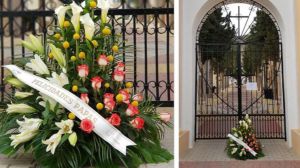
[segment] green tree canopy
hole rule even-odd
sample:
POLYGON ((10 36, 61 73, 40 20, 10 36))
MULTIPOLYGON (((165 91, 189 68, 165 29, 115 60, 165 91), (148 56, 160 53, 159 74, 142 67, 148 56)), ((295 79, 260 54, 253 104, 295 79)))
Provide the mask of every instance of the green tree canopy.
POLYGON ((230 24, 231 23, 230 18, 230 13, 224 16, 224 12, 222 8, 220 8, 215 10, 212 14, 210 14, 203 24, 203 25, 200 32, 199 41, 201 52, 201 59, 202 63, 204 63, 208 60, 212 60, 212 65, 214 69, 219 71, 223 71, 226 65, 224 64, 218 64, 221 62, 226 62, 231 65, 232 63, 232 59, 228 60, 229 56, 226 56, 226 53, 231 50, 231 44, 232 40, 235 36, 235 27, 230 24))
POLYGON ((245 50, 245 54, 243 56, 243 67, 245 72, 248 73, 254 73, 258 70, 259 70, 263 63, 270 61, 278 62, 280 58, 279 55, 279 36, 278 31, 273 21, 268 14, 261 10, 256 11, 256 15, 253 26, 250 29, 250 33, 247 35, 246 40, 247 42, 251 42, 251 44, 246 46, 245 50))

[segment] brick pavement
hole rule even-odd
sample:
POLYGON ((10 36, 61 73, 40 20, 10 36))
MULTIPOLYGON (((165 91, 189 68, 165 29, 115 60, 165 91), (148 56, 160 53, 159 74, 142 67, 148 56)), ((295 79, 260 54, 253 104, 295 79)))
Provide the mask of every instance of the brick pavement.
POLYGON ((293 168, 300 168, 300 157, 295 154, 289 147, 288 149, 286 142, 283 140, 261 140, 262 145, 264 145, 264 152, 266 156, 257 160, 240 161, 233 159, 229 158, 226 154, 225 148, 226 142, 225 140, 201 140, 197 141, 193 149, 189 150, 185 156, 180 159, 180 167, 183 168, 240 168, 238 167, 247 168, 293 168))

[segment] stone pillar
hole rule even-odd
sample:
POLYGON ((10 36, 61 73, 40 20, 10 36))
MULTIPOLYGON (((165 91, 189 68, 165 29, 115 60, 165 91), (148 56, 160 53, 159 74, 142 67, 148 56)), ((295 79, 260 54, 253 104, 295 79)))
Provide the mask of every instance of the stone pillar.
MULTIPOLYGON (((297 84, 298 82, 298 89, 299 87, 300 88, 300 4, 300 0, 296 0, 294 1, 295 3, 295 20, 296 30, 295 28, 296 32, 295 31, 296 35, 296 51, 297 57, 296 55, 297 61, 297 68, 298 80, 297 84)), ((300 104, 298 101, 298 109, 300 109, 300 104)), ((300 89, 299 90, 298 93, 298 95, 300 95, 300 89)), ((298 120, 300 121, 300 115, 297 116, 299 116, 298 120)), ((300 111, 297 112, 300 113, 300 111)))

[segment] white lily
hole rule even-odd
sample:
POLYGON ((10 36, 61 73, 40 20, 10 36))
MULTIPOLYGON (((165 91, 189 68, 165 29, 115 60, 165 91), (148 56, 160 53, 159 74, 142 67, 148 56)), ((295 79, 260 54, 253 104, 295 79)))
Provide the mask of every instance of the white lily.
POLYGON ((33 93, 29 92, 24 92, 16 91, 15 95, 14 96, 19 99, 22 99, 33 95, 33 93))
POLYGON ((56 60, 62 69, 64 73, 65 72, 66 74, 66 68, 65 70, 66 64, 66 60, 64 55, 61 50, 62 49, 60 49, 56 47, 52 44, 49 44, 50 48, 55 60, 56 60))
POLYGON ((26 104, 8 104, 8 108, 6 110, 7 113, 18 113, 22 114, 23 112, 23 114, 36 112, 37 110, 34 108, 26 104))
POLYGON ((24 115, 24 121, 21 121, 17 120, 18 125, 20 126, 18 130, 19 130, 20 134, 15 134, 10 136, 11 141, 12 139, 11 146, 17 147, 20 144, 26 142, 30 140, 37 134, 42 121, 41 119, 35 118, 26 118, 24 115))
POLYGON ((24 120, 22 121, 18 120, 16 121, 20 127, 19 128, 18 130, 21 132, 28 131, 26 130, 36 131, 38 130, 41 124, 42 120, 38 118, 27 118, 24 116, 23 115, 24 120))
POLYGON ((34 52, 38 52, 40 54, 44 54, 44 48, 42 43, 40 39, 35 36, 31 34, 29 35, 30 41, 22 41, 22 45, 26 48, 34 52))
POLYGON ((247 113, 245 116, 245 119, 249 119, 249 115, 247 113))
POLYGON ((239 154, 239 156, 242 156, 243 155, 243 151, 242 150, 239 154))
POLYGON ((31 59, 29 64, 28 62, 26 65, 26 66, 30 68, 34 71, 38 73, 38 74, 45 75, 43 74, 49 75, 50 73, 47 66, 46 65, 42 60, 36 53, 34 56, 34 59, 31 59))
POLYGON ((18 145, 23 143, 26 142, 30 141, 37 133, 36 133, 29 131, 25 131, 19 134, 12 135, 9 137, 12 141, 10 145, 14 147, 14 148, 18 146, 18 145))
POLYGON ((110 5, 110 1, 108 0, 98 0, 97 3, 98 8, 101 8, 101 18, 102 24, 105 24, 107 21, 107 16, 110 5))
POLYGON ((86 14, 80 17, 80 20, 81 22, 84 26, 85 32, 85 36, 88 40, 92 40, 92 38, 94 34, 95 30, 95 26, 94 22, 90 16, 89 13, 86 13, 86 14))
POLYGON ((52 72, 52 78, 46 78, 52 83, 54 83, 62 87, 65 85, 69 84, 69 82, 68 78, 65 73, 61 73, 59 76, 56 72, 52 72))
POLYGON ((70 5, 71 7, 73 16, 71 18, 71 23, 72 23, 76 33, 79 33, 80 29, 80 13, 84 10, 73 1, 70 5))
POLYGON ((40 92, 39 94, 40 94, 42 99, 44 100, 42 101, 40 101, 39 104, 44 107, 46 107, 46 102, 49 102, 50 108, 53 112, 56 105, 57 105, 57 101, 56 101, 52 98, 40 92))
POLYGON ((66 12, 69 8, 70 10, 70 6, 60 6, 55 9, 55 14, 57 15, 60 28, 63 28, 63 26, 65 19, 66 12))
POLYGON ((248 114, 246 114, 245 119, 245 121, 249 124, 253 123, 252 122, 248 114))
POLYGON ((233 148, 231 154, 232 154, 236 153, 237 149, 238 148, 233 148))
POLYGON ((239 154, 239 156, 246 155, 246 154, 245 150, 242 150, 239 154))
POLYGON ((54 155, 56 148, 60 142, 61 140, 62 135, 59 131, 58 133, 52 135, 49 139, 45 140, 42 140, 42 143, 46 145, 47 145, 46 152, 47 152, 51 151, 52 155, 53 153, 54 155))
POLYGON ((60 122, 56 122, 55 125, 59 128, 60 128, 59 132, 63 134, 67 134, 65 133, 71 134, 73 132, 72 129, 74 125, 74 124, 73 120, 67 119, 69 120, 63 120, 60 122))

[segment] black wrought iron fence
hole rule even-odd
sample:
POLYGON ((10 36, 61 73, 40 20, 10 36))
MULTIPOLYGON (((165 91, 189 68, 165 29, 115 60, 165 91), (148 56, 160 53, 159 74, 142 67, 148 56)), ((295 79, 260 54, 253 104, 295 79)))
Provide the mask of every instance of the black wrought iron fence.
MULTIPOLYGON (((111 6, 109 13, 110 21, 113 27, 113 33, 117 33, 121 35, 123 40, 127 42, 126 45, 133 46, 125 49, 123 53, 126 64, 126 80, 134 82, 134 92, 144 92, 147 97, 151 98, 154 102, 163 106, 173 106, 173 50, 173 16, 174 10, 173 5, 173 1, 169 0, 113 0, 111 6)), ((54 15, 54 8, 62 3, 58 0, 42 0, 38 1, 20 0, 11 1, 9 0, 0 0, 0 52, 1 66, 6 64, 13 63, 16 58, 25 57, 32 54, 20 45, 21 40, 26 39, 27 35, 31 34, 39 35, 43 39, 48 34, 52 34, 53 26, 56 21, 54 15)), ((5 101, 5 93, 9 92, 11 89, 6 86, 3 79, 7 73, 2 67, 1 70, 1 97, 1 101, 5 101)), ((94 13, 99 15, 102 12, 99 10, 94 13)), ((61 1, 66 2, 66 0, 61 1)))
POLYGON ((195 140, 200 139, 225 139, 233 127, 235 127, 239 120, 248 114, 252 121, 257 137, 267 139, 286 139, 286 130, 285 107, 282 55, 282 44, 279 42, 270 43, 246 42, 244 43, 223 44, 213 43, 198 43, 196 50, 197 58, 196 75, 195 110, 195 140))

